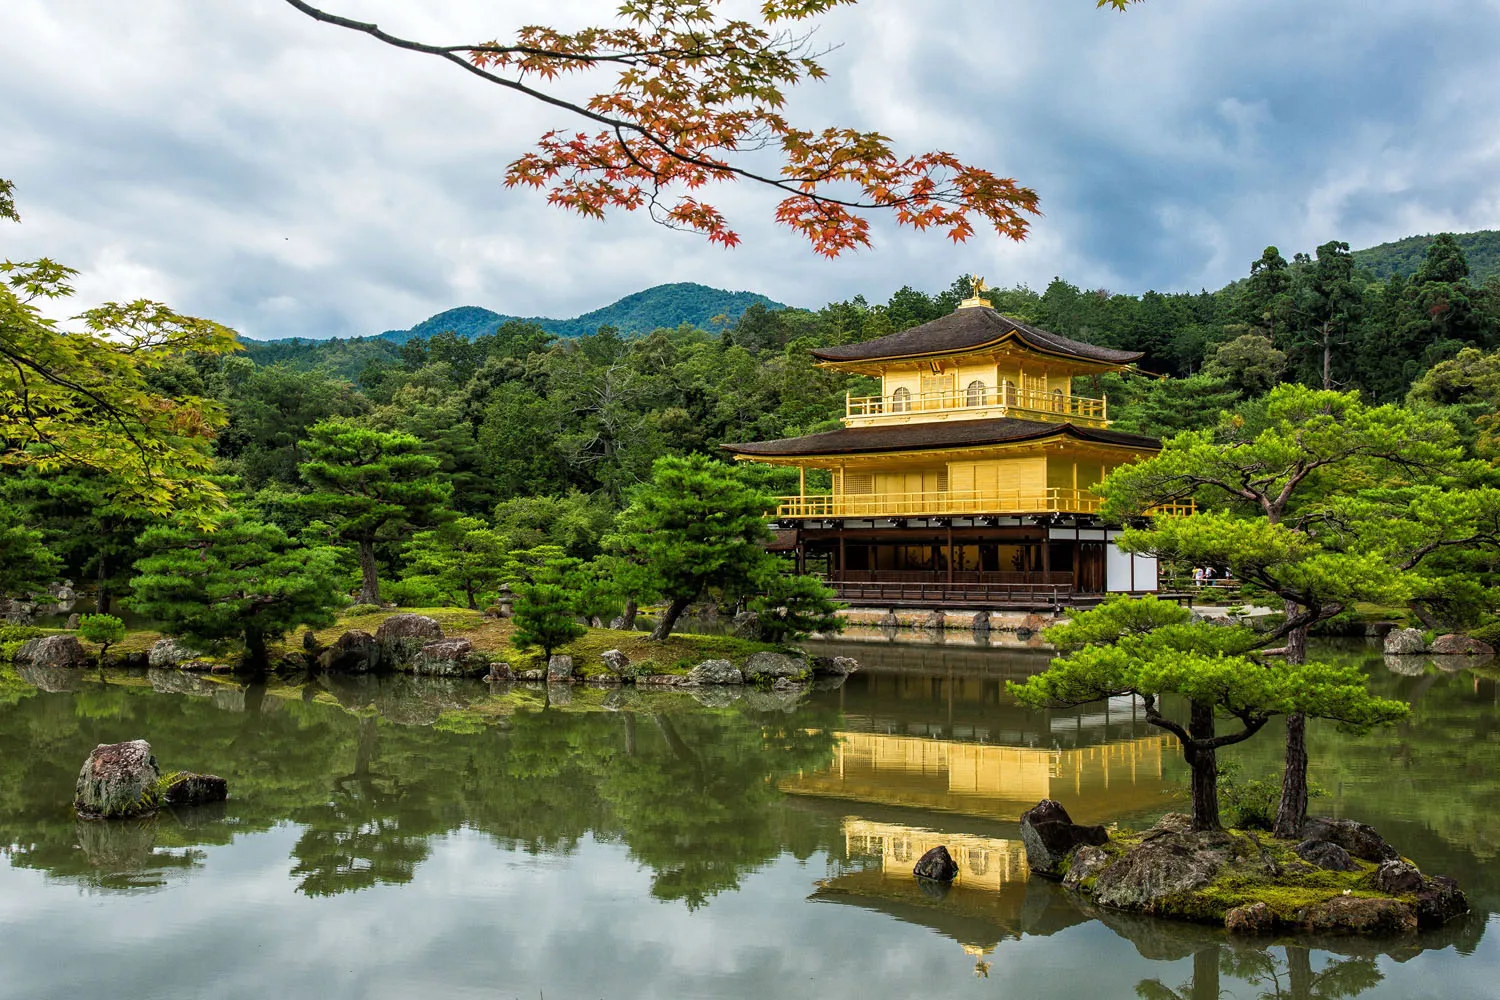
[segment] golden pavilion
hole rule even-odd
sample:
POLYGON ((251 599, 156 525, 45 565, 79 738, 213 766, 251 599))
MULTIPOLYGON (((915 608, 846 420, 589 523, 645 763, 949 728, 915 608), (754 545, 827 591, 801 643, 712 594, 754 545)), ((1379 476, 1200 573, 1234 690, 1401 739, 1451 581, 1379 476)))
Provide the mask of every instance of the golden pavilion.
POLYGON ((795 438, 724 446, 740 460, 794 466, 801 470, 799 495, 783 498, 776 513, 778 548, 795 552, 800 570, 819 569, 843 600, 861 604, 961 608, 1042 608, 1097 600, 1108 592, 1144 593, 1157 591, 1156 559, 1124 553, 1112 543, 1119 531, 1100 520, 1101 499, 1091 490, 1114 468, 1160 451, 1158 439, 1109 429, 1108 400, 1074 394, 1075 378, 1132 369, 1142 353, 1094 346, 1054 334, 1004 316, 980 298, 969 298, 949 315, 907 330, 865 342, 814 350, 821 367, 880 379, 880 395, 847 398, 842 429, 795 438), (808 470, 826 470, 832 482, 828 493, 808 493, 808 470))

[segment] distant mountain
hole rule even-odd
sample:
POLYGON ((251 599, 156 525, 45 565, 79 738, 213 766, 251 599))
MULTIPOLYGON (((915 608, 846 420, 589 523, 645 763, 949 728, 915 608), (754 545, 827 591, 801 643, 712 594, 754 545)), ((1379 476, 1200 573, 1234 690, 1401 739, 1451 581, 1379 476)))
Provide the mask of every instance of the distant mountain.
MULTIPOLYGON (((1379 278, 1385 279, 1394 274, 1409 276, 1416 272, 1434 235, 1414 236, 1353 252, 1357 266, 1379 278)), ((1484 230, 1453 235, 1466 255, 1471 271, 1471 283, 1480 284, 1488 277, 1500 275, 1500 230, 1484 230)))
POLYGON ((706 329, 715 317, 726 316, 731 322, 737 320, 751 305, 760 304, 772 309, 782 309, 784 305, 758 293, 724 290, 693 283, 674 283, 656 286, 627 296, 607 306, 570 319, 557 319, 542 317, 516 317, 475 306, 464 306, 444 311, 406 330, 391 330, 378 334, 379 338, 399 344, 414 338, 424 338, 450 330, 467 339, 490 333, 507 320, 518 319, 537 323, 549 332, 562 337, 571 337, 595 333, 600 326, 614 326, 623 334, 646 333, 662 327, 673 328, 685 323, 706 329))

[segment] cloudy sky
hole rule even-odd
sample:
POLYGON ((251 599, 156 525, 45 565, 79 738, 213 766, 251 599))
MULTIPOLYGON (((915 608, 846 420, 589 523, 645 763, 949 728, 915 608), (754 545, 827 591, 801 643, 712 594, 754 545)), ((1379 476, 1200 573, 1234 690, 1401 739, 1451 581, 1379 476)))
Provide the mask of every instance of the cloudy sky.
MULTIPOLYGON (((447 307, 473 303, 511 314, 573 316, 658 282, 699 281, 813 307, 859 293, 880 300, 904 283, 936 291, 962 271, 980 271, 994 284, 1044 284, 1054 276, 1117 291, 1211 289, 1240 274, 1269 242, 1289 253, 1338 237, 1360 247, 1415 233, 1500 227, 1500 110, 1496 104, 1500 0, 1150 0, 1125 14, 1095 10, 1093 0, 866 0, 822 20, 830 79, 797 93, 791 109, 799 124, 882 129, 906 152, 942 148, 1038 189, 1045 214, 1023 245, 984 234, 955 249, 939 234, 877 227, 875 248, 825 263, 771 219, 776 198, 745 186, 713 192, 745 242, 727 251, 628 214, 589 222, 547 207, 541 194, 503 188, 503 167, 546 129, 575 123, 441 64, 308 19, 279 0, 6 0, 0 51, 0 175, 15 180, 25 225, 3 229, 0 254, 12 258, 47 255, 81 268, 84 301, 149 296, 260 337, 354 335, 407 326, 447 307)), ((448 42, 502 36, 520 22, 575 27, 612 20, 611 0, 327 0, 327 8, 424 40, 448 42)))

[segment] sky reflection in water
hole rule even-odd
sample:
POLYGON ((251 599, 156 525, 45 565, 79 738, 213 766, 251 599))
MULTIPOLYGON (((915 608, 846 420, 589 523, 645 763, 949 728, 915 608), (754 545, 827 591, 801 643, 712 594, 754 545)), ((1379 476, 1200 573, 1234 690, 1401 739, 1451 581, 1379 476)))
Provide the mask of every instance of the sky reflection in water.
MULTIPOLYGON (((1184 770, 1174 749, 1120 704, 1049 716, 1013 707, 1002 684, 1041 662, 1021 652, 945 649, 941 655, 861 647, 869 671, 794 707, 765 700, 712 709, 684 696, 575 690, 569 711, 534 712, 517 692, 500 727, 479 728, 471 711, 492 696, 483 686, 387 679, 250 692, 170 675, 34 681, 77 690, 47 693, 11 683, 0 690, 0 819, 11 862, 0 871, 0 995, 38 997, 101 993, 133 997, 838 997, 975 996, 1069 997, 1490 997, 1500 973, 1493 914, 1500 906, 1492 824, 1500 794, 1496 684, 1481 672, 1398 674, 1374 656, 1369 665, 1381 693, 1413 701, 1413 720, 1396 732, 1355 740, 1324 729, 1314 732, 1315 778, 1330 791, 1313 809, 1369 819, 1428 869, 1460 878, 1480 914, 1414 946, 1346 955, 1295 947, 1229 948, 1215 931, 1119 917, 1090 920, 1054 885, 1026 880, 1013 817, 1045 793, 1089 819, 1141 819, 1171 807, 1184 770), (75 823, 64 809, 78 765, 94 744, 144 734, 164 764, 226 774, 235 796, 224 809, 107 826, 75 823), (925 894, 907 874, 916 855, 938 841, 954 848, 965 874, 945 897, 925 894)), ((1269 769, 1280 743, 1272 734, 1246 748, 1246 771, 1269 769)))

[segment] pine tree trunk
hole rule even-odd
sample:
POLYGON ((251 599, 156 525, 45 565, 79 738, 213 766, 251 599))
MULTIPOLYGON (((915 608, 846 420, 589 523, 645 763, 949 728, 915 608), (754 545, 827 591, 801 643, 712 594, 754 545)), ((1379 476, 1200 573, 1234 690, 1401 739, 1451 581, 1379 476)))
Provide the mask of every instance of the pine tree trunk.
POLYGON ((1191 768, 1192 816, 1192 830, 1197 831, 1209 831, 1222 829, 1219 813, 1217 760, 1215 750, 1202 748, 1199 743, 1213 738, 1215 731, 1214 709, 1211 704, 1192 702, 1189 732, 1192 738, 1184 747, 1185 757, 1191 768))
POLYGON ((672 632, 678 619, 690 603, 690 598, 674 598, 666 608, 660 620, 652 632, 650 638, 655 641, 665 640, 672 632))
POLYGON ((466 586, 465 590, 467 599, 467 605, 470 610, 478 610, 478 608, 475 591, 472 586, 466 586))
MULTIPOLYGON (((1300 839, 1300 832, 1306 820, 1307 804, 1307 778, 1306 717, 1299 712, 1287 716, 1284 767, 1281 795, 1273 832, 1277 837, 1285 839, 1300 839)), ((1285 660, 1288 664, 1299 665, 1306 663, 1307 627, 1301 627, 1288 634, 1285 660)), ((1286 606, 1289 616, 1302 609, 1288 601, 1286 606)))
POLYGON ((635 598, 631 598, 626 601, 622 618, 622 630, 634 631, 636 626, 636 619, 638 614, 639 608, 638 602, 635 598))
POLYGON ((1289 1000, 1314 1000, 1312 991, 1314 980, 1310 951, 1307 947, 1287 945, 1284 949, 1288 969, 1289 991, 1289 1000))
POLYGON ((1328 390, 1333 389, 1331 377, 1331 345, 1329 325, 1326 321, 1323 326, 1323 389, 1328 390))
POLYGON ((98 559, 96 610, 99 614, 110 614, 111 601, 107 588, 107 576, 106 557, 101 552, 98 559))
POLYGON ((245 635, 246 657, 246 666, 256 672, 263 672, 268 664, 268 652, 265 634, 257 630, 247 630, 245 635))
POLYGON ((361 540, 358 548, 362 582, 359 603, 366 604, 379 604, 378 568, 374 548, 373 541, 361 540))

